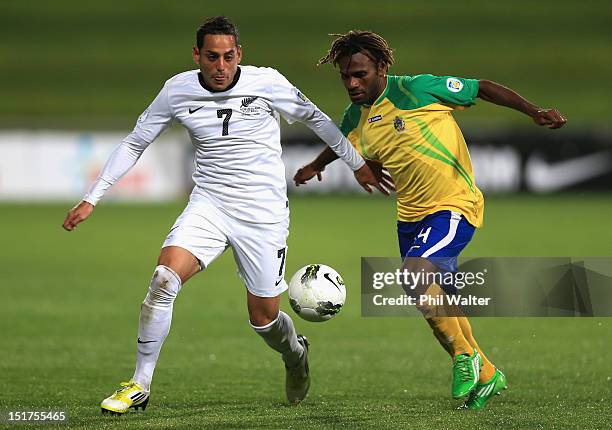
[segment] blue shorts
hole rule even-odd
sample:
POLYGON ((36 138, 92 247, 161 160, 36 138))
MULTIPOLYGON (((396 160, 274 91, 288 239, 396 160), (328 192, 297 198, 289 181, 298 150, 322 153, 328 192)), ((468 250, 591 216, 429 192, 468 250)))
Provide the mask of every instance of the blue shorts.
POLYGON ((457 257, 473 237, 475 229, 460 213, 448 210, 442 210, 429 215, 420 221, 412 222, 397 221, 399 246, 402 259, 409 257, 419 257, 428 258, 437 266, 443 270, 455 272, 457 268, 457 257))

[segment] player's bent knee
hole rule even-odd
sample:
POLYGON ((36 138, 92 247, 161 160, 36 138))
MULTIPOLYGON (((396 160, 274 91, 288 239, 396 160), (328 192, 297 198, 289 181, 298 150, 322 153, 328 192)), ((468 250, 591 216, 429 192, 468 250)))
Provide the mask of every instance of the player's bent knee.
POLYGON ((268 297, 262 297, 256 296, 247 291, 247 306, 251 325, 258 327, 265 326, 274 322, 278 318, 279 314, 280 296, 268 297))
POLYGON ((170 246, 162 248, 157 264, 168 268, 178 275, 182 283, 184 283, 201 270, 200 261, 189 251, 183 248, 176 246, 170 246))
POLYGON ((259 314, 250 316, 250 322, 252 326, 255 330, 260 329, 264 329, 269 326, 274 324, 277 320, 279 315, 277 311, 277 313, 273 315, 267 314, 259 314))
POLYGON ((156 306, 163 307, 172 306, 173 303, 180 290, 182 283, 180 278, 177 273, 170 268, 163 265, 158 265, 155 269, 150 285, 147 296, 145 298, 144 303, 154 307, 156 306))

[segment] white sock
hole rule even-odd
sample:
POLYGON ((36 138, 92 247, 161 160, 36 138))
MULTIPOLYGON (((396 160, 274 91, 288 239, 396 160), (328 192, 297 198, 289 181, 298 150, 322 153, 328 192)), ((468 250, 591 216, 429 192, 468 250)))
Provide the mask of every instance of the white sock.
POLYGON ((149 391, 156 363, 163 343, 170 330, 172 315, 173 303, 181 287, 181 279, 171 268, 161 265, 155 268, 148 292, 141 306, 138 335, 137 355, 135 372, 132 379, 149 391))
POLYGON ((271 348, 281 353, 283 361, 287 367, 295 367, 301 362, 304 352, 302 345, 298 342, 297 337, 293 323, 291 319, 286 313, 279 311, 278 318, 263 327, 258 327, 251 324, 253 328, 264 340, 271 348))

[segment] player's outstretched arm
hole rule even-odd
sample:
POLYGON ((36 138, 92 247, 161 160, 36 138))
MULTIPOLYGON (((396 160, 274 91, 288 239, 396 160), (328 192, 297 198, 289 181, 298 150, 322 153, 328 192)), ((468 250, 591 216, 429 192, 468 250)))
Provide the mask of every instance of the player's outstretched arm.
MULTIPOLYGON (((295 185, 299 186, 304 184, 308 181, 316 176, 319 181, 322 181, 322 173, 327 165, 340 157, 329 147, 326 147, 313 161, 300 168, 296 173, 293 178, 295 185)), ((393 181, 389 174, 383 170, 382 164, 377 162, 368 160, 366 163, 374 177, 381 187, 376 186, 383 194, 388 195, 390 190, 394 191, 395 189, 393 181)), ((354 173, 358 181, 357 176, 360 168, 354 173)))
POLYGON ((103 196, 107 190, 132 168, 146 147, 146 145, 139 145, 123 142, 117 146, 110 156, 97 179, 91 186, 82 201, 69 211, 62 226, 65 230, 70 231, 74 230, 79 224, 90 216, 95 206, 103 196))
POLYGON ((134 129, 113 151, 97 179, 92 185, 82 201, 69 211, 62 226, 66 231, 72 231, 79 224, 90 216, 95 206, 105 194, 107 190, 131 169, 145 150, 172 122, 172 114, 168 105, 167 85, 164 86, 159 94, 139 118, 134 129))
POLYGON ((63 228, 68 231, 72 231, 76 228, 78 224, 85 220, 92 214, 94 207, 90 202, 82 201, 71 209, 68 213, 65 219, 63 224, 63 228))
MULTIPOLYGON (((376 176, 346 138, 331 120, 324 114, 315 107, 315 109, 311 116, 302 121, 311 129, 328 145, 329 150, 335 153, 336 157, 341 159, 353 170, 355 178, 363 189, 369 193, 373 192, 371 187, 375 188, 385 195, 389 195, 389 192, 385 189, 376 176)), ((311 166, 311 168, 306 170, 306 177, 310 179, 315 176, 320 177, 321 168, 324 168, 325 164, 322 166, 311 166)))
POLYGON ((313 161, 298 169, 293 179, 296 186, 302 185, 316 176, 320 182, 322 179, 322 173, 327 165, 339 158, 339 157, 330 147, 326 147, 313 161))
POLYGON ((532 118, 535 123, 542 126, 546 126, 551 129, 556 129, 562 127, 568 121, 557 109, 551 108, 541 108, 531 103, 514 91, 504 86, 494 82, 486 80, 479 80, 479 86, 478 97, 486 101, 503 106, 509 107, 524 113, 532 118))

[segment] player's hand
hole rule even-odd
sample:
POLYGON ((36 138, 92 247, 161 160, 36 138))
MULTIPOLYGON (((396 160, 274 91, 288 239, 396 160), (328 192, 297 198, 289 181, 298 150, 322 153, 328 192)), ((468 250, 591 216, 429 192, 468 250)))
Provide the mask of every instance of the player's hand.
POLYGON ((358 182, 366 192, 370 193, 372 192, 371 185, 378 189, 381 193, 385 195, 389 195, 389 191, 384 187, 376 176, 372 171, 368 165, 369 164, 365 164, 353 173, 358 182))
POLYGON ((69 211, 66 217, 62 226, 65 230, 70 231, 74 230, 77 226, 79 224, 90 216, 93 211, 94 207, 92 204, 84 201, 82 201, 69 211))
POLYGON ((298 186, 304 184, 315 176, 317 177, 318 181, 322 181, 322 176, 321 172, 325 169, 318 169, 312 164, 314 163, 309 163, 301 168, 297 171, 293 178, 295 185, 298 186))
POLYGON ((567 120, 557 109, 539 109, 531 116, 535 123, 541 126, 546 126, 551 129, 556 129, 561 127, 566 124, 567 120))
POLYGON ((382 163, 375 161, 371 160, 367 160, 366 162, 378 180, 387 190, 395 192, 395 187, 394 182, 392 178, 386 170, 384 170, 382 163))

